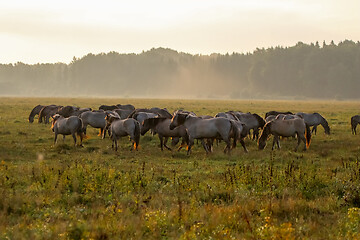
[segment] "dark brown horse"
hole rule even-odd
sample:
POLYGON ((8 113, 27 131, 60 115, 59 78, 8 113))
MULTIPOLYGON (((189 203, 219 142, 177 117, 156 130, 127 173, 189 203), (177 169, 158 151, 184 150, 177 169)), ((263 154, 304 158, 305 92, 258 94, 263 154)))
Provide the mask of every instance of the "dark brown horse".
POLYGON ((42 105, 38 105, 34 107, 31 112, 29 116, 29 123, 33 123, 34 121, 34 117, 39 114, 41 110, 44 106, 42 105))
POLYGON ((359 123, 360 125, 360 115, 356 115, 352 117, 351 118, 351 124, 352 132, 355 136, 356 134, 356 128, 359 123))

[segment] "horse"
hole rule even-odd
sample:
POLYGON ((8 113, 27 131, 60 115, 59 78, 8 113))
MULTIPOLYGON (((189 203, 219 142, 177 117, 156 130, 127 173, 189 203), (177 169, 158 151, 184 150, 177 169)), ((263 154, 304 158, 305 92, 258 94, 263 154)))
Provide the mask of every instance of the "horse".
POLYGON ((305 123, 309 125, 309 126, 313 126, 312 132, 315 132, 315 136, 316 134, 318 125, 322 125, 325 131, 325 134, 330 134, 330 128, 325 118, 323 117, 318 113, 314 113, 308 114, 309 113, 298 112, 300 113, 296 113, 296 115, 301 117, 304 119, 305 123))
POLYGON ((55 114, 53 117, 51 129, 55 133, 54 146, 56 143, 58 134, 62 134, 63 135, 63 139, 64 141, 66 135, 72 135, 72 136, 74 140, 74 146, 76 146, 76 139, 75 132, 80 138, 80 146, 82 146, 82 141, 85 136, 82 129, 82 120, 79 118, 75 116, 71 116, 67 118, 65 118, 59 114, 55 114))
POLYGON ((119 114, 119 115, 121 119, 125 119, 128 118, 133 111, 134 110, 122 109, 114 109, 113 111, 119 114))
POLYGON ((140 129, 142 132, 143 124, 144 120, 151 118, 154 118, 159 116, 158 114, 146 112, 138 112, 131 117, 136 120, 140 123, 140 129))
POLYGON ((50 117, 51 117, 56 114, 56 112, 63 106, 53 105, 48 105, 46 106, 45 106, 40 110, 39 115, 38 123, 40 123, 44 122, 45 124, 49 123, 50 117))
MULTIPOLYGON (((302 118, 302 117, 297 115, 291 114, 278 114, 275 118, 276 120, 280 119, 281 120, 286 120, 298 118, 302 118)), ((270 115, 269 117, 273 116, 274 115, 270 115)))
POLYGON ((130 110, 134 111, 135 109, 136 108, 132 105, 130 104, 120 105, 122 104, 118 104, 116 105, 118 109, 126 110, 130 110))
POLYGON ((351 118, 351 122, 352 134, 356 135, 357 134, 356 131, 357 124, 360 124, 360 115, 356 115, 352 117, 351 118))
MULTIPOLYGON (((172 130, 176 127, 183 125, 186 129, 189 136, 189 141, 187 154, 190 155, 192 146, 194 145, 194 139, 212 139, 221 138, 226 144, 224 151, 224 153, 230 153, 231 150, 230 141, 231 136, 239 136, 236 132, 238 129, 234 122, 228 119, 224 118, 201 119, 201 118, 187 114, 182 113, 178 113, 171 119, 170 128, 172 130)), ((202 141, 206 153, 210 153, 208 146, 204 145, 204 142, 202 141)))
POLYGON ((99 108, 99 110, 109 111, 113 111, 114 109, 118 109, 118 106, 114 105, 101 105, 99 108))
POLYGON ((279 150, 280 148, 279 136, 288 137, 297 136, 298 142, 295 150, 296 152, 302 140, 304 143, 304 152, 310 146, 311 140, 311 133, 309 125, 305 123, 304 119, 295 119, 285 120, 277 119, 279 120, 274 120, 266 123, 263 130, 258 142, 260 150, 264 149, 266 145, 266 141, 270 134, 274 135, 272 149, 273 151, 276 143, 279 150))
POLYGON ((74 106, 66 106, 61 108, 57 111, 57 115, 58 114, 66 118, 72 116, 74 116, 74 113, 79 110, 79 108, 74 106))
POLYGON ((236 115, 231 112, 225 112, 227 113, 223 112, 220 112, 216 114, 215 117, 216 118, 221 117, 233 120, 239 121, 239 120, 236 115))
POLYGON ((154 113, 159 115, 159 117, 168 118, 170 118, 171 119, 173 115, 172 115, 168 112, 166 108, 162 109, 157 107, 156 107, 149 109, 145 108, 139 109, 135 109, 129 116, 129 118, 132 118, 136 113, 143 112, 154 113))
POLYGON ((105 116, 106 118, 106 112, 104 111, 97 111, 95 112, 91 111, 87 111, 80 114, 79 117, 83 122, 83 130, 86 135, 87 124, 95 128, 99 128, 100 129, 99 136, 101 136, 104 138, 105 133, 104 135, 103 133, 106 125, 105 116))
POLYGON ((123 119, 123 120, 118 116, 111 114, 107 113, 105 120, 109 126, 109 129, 110 137, 112 140, 112 148, 116 148, 115 149, 116 152, 118 148, 118 146, 117 142, 120 137, 129 136, 130 136, 130 138, 133 142, 133 147, 136 151, 138 149, 140 138, 140 125, 138 121, 132 118, 123 119))
POLYGON ((33 123, 34 121, 34 117, 39 114, 41 110, 44 106, 42 105, 38 105, 34 107, 31 112, 29 116, 29 123, 33 123))
MULTIPOLYGON (((184 146, 188 144, 188 135, 185 127, 181 125, 173 129, 170 129, 171 119, 166 118, 154 117, 153 118, 149 118, 144 120, 141 125, 141 135, 143 135, 150 129, 157 133, 160 141, 160 147, 162 152, 164 147, 169 150, 172 150, 166 144, 168 140, 169 137, 174 138, 182 138, 182 142, 179 148, 177 149, 179 150, 184 146)), ((177 142, 173 142, 174 144, 172 145, 176 145, 177 142)))
POLYGON ((253 130, 253 140, 258 139, 259 135, 259 129, 262 129, 266 123, 264 119, 258 115, 259 114, 253 113, 253 114, 249 112, 248 113, 244 113, 236 111, 230 111, 227 113, 230 113, 237 117, 237 119, 241 122, 245 124, 245 128, 246 128, 249 134, 250 134, 250 130, 253 130))
POLYGON ((277 111, 270 111, 265 114, 265 119, 269 116, 273 115, 276 116, 280 114, 286 114, 284 115, 289 114, 293 114, 291 115, 295 114, 289 111, 285 112, 277 111))

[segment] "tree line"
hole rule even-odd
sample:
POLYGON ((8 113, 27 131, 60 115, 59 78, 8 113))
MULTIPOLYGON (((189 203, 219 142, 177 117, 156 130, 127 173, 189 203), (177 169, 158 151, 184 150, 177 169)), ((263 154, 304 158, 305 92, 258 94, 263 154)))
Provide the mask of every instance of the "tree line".
POLYGON ((122 54, 115 52, 95 54, 89 54, 81 58, 73 58, 72 62, 68 64, 63 63, 27 64, 20 62, 13 64, 0 64, 0 95, 37 96, 73 96, 146 97, 224 98, 241 99, 255 98, 300 99, 307 98, 358 99, 360 86, 360 42, 346 40, 336 44, 332 41, 329 45, 324 42, 320 46, 319 42, 308 44, 298 42, 295 46, 285 47, 258 48, 252 53, 215 54, 207 55, 194 55, 163 48, 156 48, 137 54, 122 54))

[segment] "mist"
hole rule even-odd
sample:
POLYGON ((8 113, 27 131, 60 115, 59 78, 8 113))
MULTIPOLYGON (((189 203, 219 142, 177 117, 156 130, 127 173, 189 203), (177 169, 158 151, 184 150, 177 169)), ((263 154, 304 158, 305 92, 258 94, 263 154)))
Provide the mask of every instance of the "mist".
POLYGON ((305 44, 301 42, 291 47, 276 47, 257 49, 251 53, 242 53, 199 55, 195 55, 164 48, 156 48, 137 54, 122 54, 114 52, 95 54, 90 53, 80 58, 74 58, 71 63, 51 63, 25 64, 20 62, 13 64, 0 64, 0 96, 60 97, 108 97, 131 98, 176 98, 259 99, 359 99, 358 89, 360 89, 360 42, 345 40, 336 44, 334 42, 305 44))

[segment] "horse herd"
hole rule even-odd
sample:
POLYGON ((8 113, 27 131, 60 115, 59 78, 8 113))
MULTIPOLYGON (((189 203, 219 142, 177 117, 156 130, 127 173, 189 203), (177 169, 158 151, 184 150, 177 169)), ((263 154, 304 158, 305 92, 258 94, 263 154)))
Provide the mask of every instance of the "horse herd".
MULTIPOLYGON (((279 137, 297 137, 296 152, 302 141, 304 144, 304 151, 310 146, 311 134, 317 132, 317 126, 321 125, 324 129, 326 134, 330 134, 330 128, 326 119, 318 113, 299 113, 270 111, 266 113, 265 119, 255 113, 235 111, 220 112, 214 116, 206 115, 197 116, 193 111, 177 110, 172 114, 165 108, 136 108, 131 104, 119 105, 101 105, 97 111, 90 108, 80 108, 73 106, 45 105, 38 105, 34 107, 29 116, 29 123, 34 122, 35 115, 39 115, 38 122, 48 124, 52 118, 52 130, 55 134, 54 144, 56 144, 58 134, 62 134, 64 139, 66 135, 72 135, 76 146, 76 133, 80 138, 80 147, 86 134, 87 125, 99 129, 99 136, 105 138, 107 133, 112 141, 112 148, 118 149, 118 139, 128 135, 133 143, 134 150, 138 148, 140 140, 140 135, 145 135, 148 131, 159 136, 161 150, 165 148, 171 150, 167 145, 168 139, 172 139, 172 147, 181 141, 178 151, 183 147, 187 146, 187 154, 190 154, 195 140, 200 141, 207 154, 212 152, 214 142, 224 141, 226 145, 224 152, 229 154, 239 141, 246 153, 247 150, 244 139, 251 134, 253 140, 257 140, 259 149, 264 149, 269 136, 273 134, 272 150, 276 147, 280 148, 279 137)), ((356 127, 360 122, 360 116, 356 115, 351 118, 352 133, 356 135, 356 127)))

